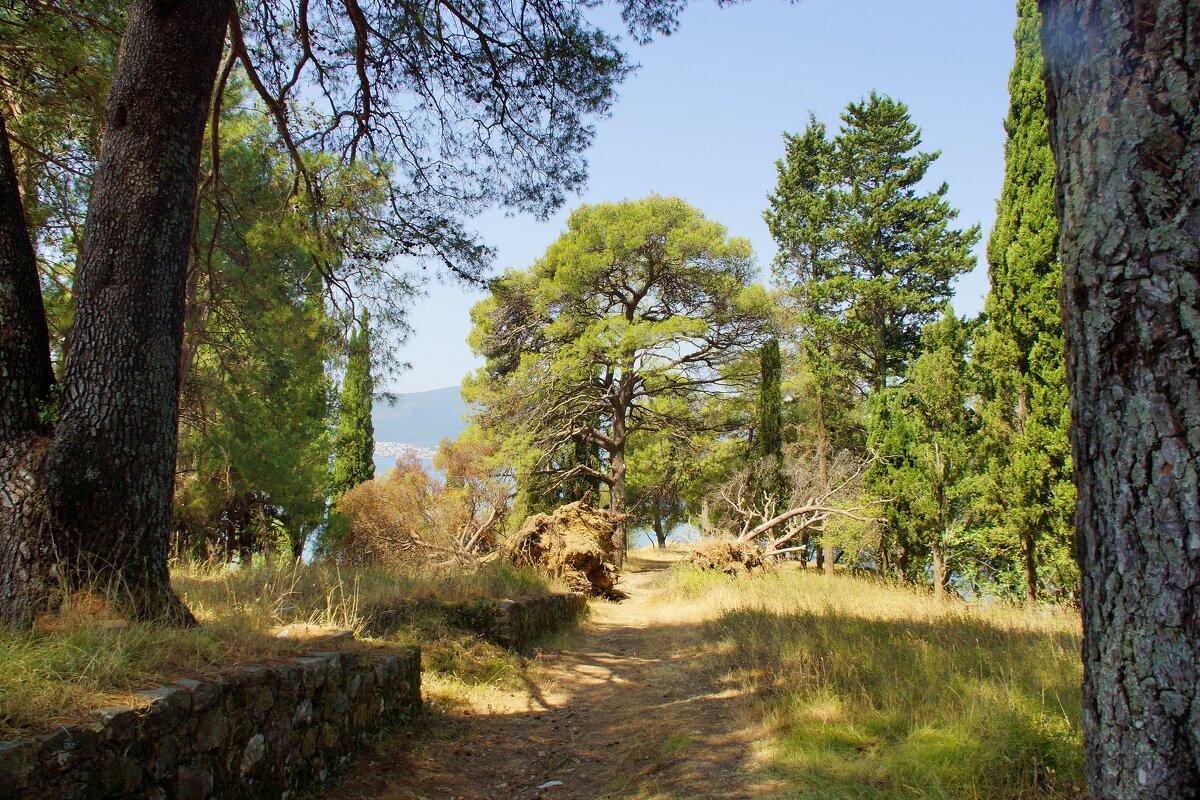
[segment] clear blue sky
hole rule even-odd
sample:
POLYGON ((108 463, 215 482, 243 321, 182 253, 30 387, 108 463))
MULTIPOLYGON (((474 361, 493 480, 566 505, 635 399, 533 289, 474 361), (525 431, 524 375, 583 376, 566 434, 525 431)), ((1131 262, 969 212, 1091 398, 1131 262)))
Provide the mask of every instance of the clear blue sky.
MULTIPOLYGON (((979 222, 984 230, 976 270, 960 281, 954 303, 960 315, 978 312, 987 288, 984 245, 993 221, 1003 173, 1003 120, 1008 108, 1007 77, 1012 63, 1016 0, 802 0, 793 5, 775 0, 756 0, 724 10, 698 1, 685 11, 678 34, 630 51, 642 67, 625 82, 611 117, 597 121, 595 142, 588 156, 591 177, 587 191, 547 222, 488 213, 475 226, 498 253, 496 269, 530 266, 564 229, 568 212, 579 204, 641 197, 653 192, 681 197, 730 230, 752 240, 765 281, 775 249, 761 215, 775 182, 775 161, 782 156, 781 132, 802 130, 810 111, 833 129, 845 104, 876 90, 908 103, 913 121, 923 129, 923 149, 943 151, 929 174, 930 186, 946 181, 963 227, 979 222)), ((392 392, 414 392, 454 385, 477 364, 466 344, 469 307, 482 296, 457 286, 432 283, 409 315, 414 332, 398 355, 413 366, 390 382, 392 392)))

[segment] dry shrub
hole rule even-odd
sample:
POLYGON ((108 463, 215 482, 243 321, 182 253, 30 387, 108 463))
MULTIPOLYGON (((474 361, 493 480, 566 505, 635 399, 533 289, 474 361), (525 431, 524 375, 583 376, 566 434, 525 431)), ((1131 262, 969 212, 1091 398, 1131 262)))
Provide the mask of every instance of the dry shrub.
POLYGON ((415 459, 401 459, 385 479, 365 482, 341 494, 337 500, 337 509, 347 520, 348 528, 338 539, 332 553, 343 563, 356 565, 373 564, 392 565, 417 562, 441 564, 466 564, 495 549, 499 524, 506 510, 501 500, 493 504, 476 495, 472 484, 448 487, 426 472, 415 459))

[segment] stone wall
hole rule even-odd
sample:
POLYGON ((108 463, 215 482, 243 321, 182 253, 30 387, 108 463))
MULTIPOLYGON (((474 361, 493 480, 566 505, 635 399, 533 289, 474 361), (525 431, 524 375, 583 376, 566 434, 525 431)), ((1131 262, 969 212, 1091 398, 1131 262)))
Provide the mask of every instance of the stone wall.
POLYGON ((455 603, 448 603, 432 600, 424 600, 393 607, 378 607, 367 610, 365 614, 372 635, 385 636, 401 623, 430 614, 443 614, 451 623, 475 632, 494 642, 516 649, 524 649, 540 636, 553 632, 572 622, 587 610, 587 596, 580 593, 567 593, 535 596, 513 600, 478 599, 455 603))
POLYGON ((509 647, 524 648, 540 636, 553 632, 572 622, 587 610, 587 596, 580 593, 546 595, 515 600, 503 600, 496 602, 499 607, 493 634, 496 641, 509 647))
POLYGON ((356 753, 361 736, 413 713, 420 707, 420 654, 415 647, 401 654, 386 655, 320 652, 275 665, 246 667, 230 675, 210 681, 185 680, 145 693, 151 702, 144 709, 112 708, 97 712, 95 723, 66 726, 30 739, 0 742, 0 796, 17 799, 142 798, 149 800, 280 800, 326 779, 356 753))

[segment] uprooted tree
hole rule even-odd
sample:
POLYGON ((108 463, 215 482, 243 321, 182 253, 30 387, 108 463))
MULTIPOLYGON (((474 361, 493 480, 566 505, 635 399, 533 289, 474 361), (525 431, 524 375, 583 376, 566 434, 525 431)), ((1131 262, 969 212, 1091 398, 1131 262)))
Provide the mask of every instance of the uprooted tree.
POLYGON ((623 515, 591 507, 590 497, 556 508, 551 514, 536 514, 526 519, 520 530, 506 539, 502 549, 503 557, 515 564, 544 570, 563 581, 572 590, 612 599, 624 597, 616 588, 620 573, 614 562, 617 549, 616 533, 623 528, 626 521, 623 515))

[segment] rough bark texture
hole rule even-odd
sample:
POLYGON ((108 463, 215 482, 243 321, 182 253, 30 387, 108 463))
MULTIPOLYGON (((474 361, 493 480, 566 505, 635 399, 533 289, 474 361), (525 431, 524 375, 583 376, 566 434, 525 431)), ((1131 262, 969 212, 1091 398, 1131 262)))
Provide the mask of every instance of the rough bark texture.
POLYGON ((626 435, 625 429, 624 408, 620 412, 614 416, 613 439, 622 443, 614 448, 610 454, 610 470, 611 478, 609 510, 620 517, 621 521, 613 531, 614 562, 618 572, 624 568, 627 542, 626 505, 626 464, 624 446, 626 435))
MULTIPOLYGON (((29 535, 49 524, 67 582, 96 581, 121 590, 139 615, 191 619, 169 588, 166 564, 174 470, 185 273, 202 138, 231 0, 135 0, 131 6, 105 111, 101 156, 90 200, 76 287, 76 315, 64 371, 60 419, 47 448, 29 465, 33 486, 15 487, 23 499, 23 512, 14 515, 6 504, 3 528, 9 536, 29 535)), ((0 613, 18 624, 27 620, 11 598, 0 613)), ((49 598, 26 598, 25 606, 44 606, 49 598)))
POLYGON ((1200 598, 1200 357, 1200 10, 1183 0, 1041 0, 1051 139, 1056 158, 1064 272, 1064 311, 1078 501, 1076 546, 1082 574, 1084 705, 1089 781, 1092 798, 1190 798, 1200 794, 1200 701, 1197 697, 1200 633, 1197 629, 1197 602, 1200 598))
POLYGON ((52 587, 54 556, 49 530, 34 512, 37 484, 34 463, 44 449, 45 426, 40 412, 47 410, 53 378, 49 349, 49 341, 33 248, 29 237, 3 118, 0 116, 0 621, 24 622, 38 610, 39 598, 46 597, 52 587))
POLYGON ((620 521, 613 533, 614 562, 618 571, 623 570, 626 558, 627 542, 627 469, 625 449, 628 437, 627 418, 633 395, 634 376, 631 365, 626 365, 622 371, 619 390, 612 403, 613 417, 612 439, 614 443, 609 452, 611 477, 609 510, 618 516, 620 521))
POLYGON ((48 331, 43 308, 34 253, 29 237, 15 168, 8 142, 4 119, 0 115, 0 436, 6 442, 15 436, 23 436, 40 430, 39 407, 48 402, 53 376, 50 359, 48 331))

